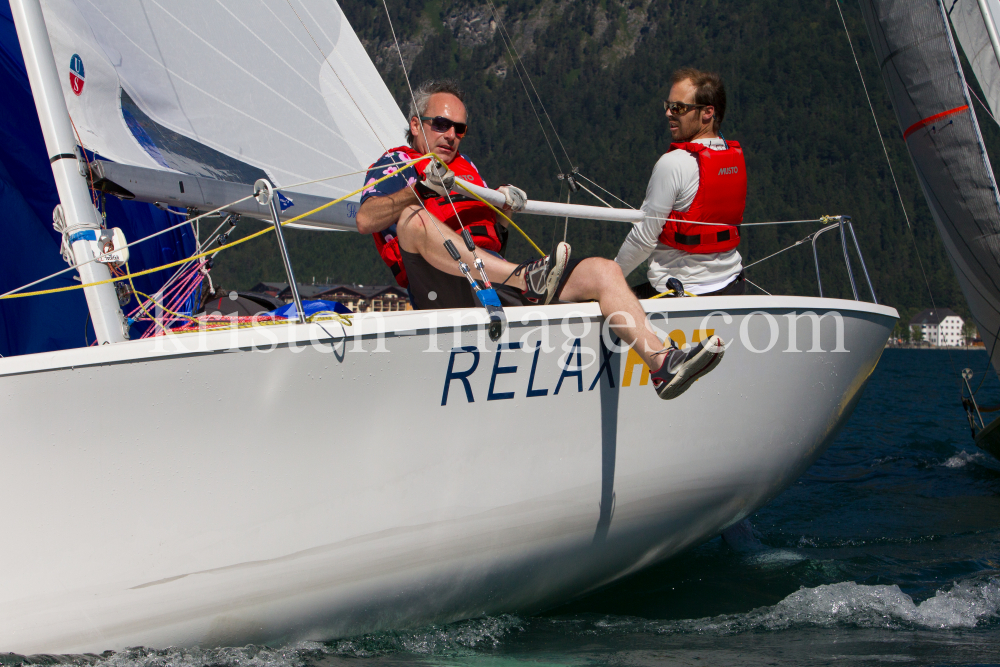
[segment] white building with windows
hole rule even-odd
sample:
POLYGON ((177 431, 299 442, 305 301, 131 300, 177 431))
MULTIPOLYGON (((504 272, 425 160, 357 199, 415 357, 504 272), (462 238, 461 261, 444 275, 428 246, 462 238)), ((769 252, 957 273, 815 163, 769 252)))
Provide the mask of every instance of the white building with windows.
POLYGON ((963 332, 964 320, 953 311, 946 308, 923 310, 910 321, 911 328, 919 326, 923 334, 923 341, 935 346, 961 346, 965 344, 963 332))

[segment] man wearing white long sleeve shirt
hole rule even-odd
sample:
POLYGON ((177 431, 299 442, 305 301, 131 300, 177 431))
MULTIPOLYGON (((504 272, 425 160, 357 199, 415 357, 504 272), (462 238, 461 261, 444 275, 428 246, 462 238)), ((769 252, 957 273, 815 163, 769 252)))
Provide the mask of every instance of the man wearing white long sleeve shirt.
POLYGON ((744 294, 745 288, 741 255, 736 249, 746 196, 745 163, 738 143, 721 138, 718 133, 725 111, 725 90, 718 75, 687 68, 675 72, 668 102, 664 103, 672 138, 671 150, 660 158, 654 168, 642 207, 647 216, 644 222, 633 227, 615 259, 626 276, 649 258, 648 283, 636 290, 640 297, 666 291, 668 278, 678 278, 688 292, 699 295, 744 294))

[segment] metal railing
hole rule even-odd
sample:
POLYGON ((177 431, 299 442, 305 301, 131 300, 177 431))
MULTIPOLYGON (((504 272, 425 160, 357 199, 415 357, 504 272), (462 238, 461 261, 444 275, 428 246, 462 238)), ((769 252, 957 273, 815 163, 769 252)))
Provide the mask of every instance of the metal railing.
POLYGON ((851 216, 841 215, 829 218, 837 221, 812 233, 812 247, 819 291, 819 296, 823 298, 823 292, 819 261, 816 246, 817 239, 826 232, 838 228, 840 232, 841 245, 854 299, 860 301, 849 254, 845 230, 849 231, 865 278, 871 294, 873 303, 878 303, 861 250, 851 223, 851 216))

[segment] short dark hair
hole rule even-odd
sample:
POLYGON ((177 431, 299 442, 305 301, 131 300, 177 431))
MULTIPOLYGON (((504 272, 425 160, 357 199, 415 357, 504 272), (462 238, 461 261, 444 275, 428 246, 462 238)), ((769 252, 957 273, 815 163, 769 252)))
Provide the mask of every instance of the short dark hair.
POLYGON ((703 71, 690 67, 685 67, 675 71, 672 76, 672 84, 676 84, 686 80, 691 80, 696 89, 695 98, 695 103, 701 105, 710 105, 714 107, 715 111, 713 128, 717 131, 721 125, 725 115, 726 105, 726 93, 721 77, 716 73, 703 71))
MULTIPOLYGON (((409 121, 414 117, 419 117, 425 115, 431 96, 438 93, 447 93, 456 97, 464 103, 464 94, 456 81, 448 79, 438 80, 431 79, 420 84, 413 92, 409 108, 409 113, 407 119, 406 139, 409 146, 414 147, 414 137, 409 128, 409 121)), ((468 119, 468 108, 466 112, 468 119)))

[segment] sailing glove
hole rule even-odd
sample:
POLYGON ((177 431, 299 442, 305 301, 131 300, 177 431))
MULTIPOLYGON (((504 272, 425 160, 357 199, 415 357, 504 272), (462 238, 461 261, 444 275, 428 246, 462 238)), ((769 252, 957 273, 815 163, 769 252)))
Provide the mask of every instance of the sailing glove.
POLYGON ((523 211, 528 197, 524 191, 512 185, 503 185, 497 188, 497 191, 505 195, 506 201, 503 207, 504 212, 511 211, 517 213, 523 211))
POLYGON ((455 174, 439 161, 434 160, 425 168, 424 179, 418 183, 421 187, 417 189, 426 197, 445 197, 451 191, 454 186, 455 174))

